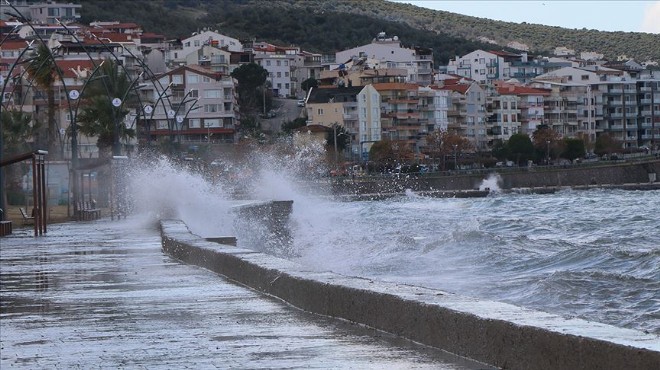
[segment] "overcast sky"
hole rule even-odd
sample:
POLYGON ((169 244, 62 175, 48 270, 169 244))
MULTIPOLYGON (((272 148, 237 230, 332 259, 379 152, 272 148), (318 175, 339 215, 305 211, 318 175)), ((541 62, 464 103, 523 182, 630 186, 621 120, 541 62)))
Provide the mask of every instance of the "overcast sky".
POLYGON ((606 31, 646 32, 660 34, 660 0, 650 1, 623 0, 617 1, 547 0, 543 1, 511 0, 506 1, 494 0, 390 0, 437 10, 443 10, 461 14, 519 23, 524 22, 580 29, 585 28, 606 31))

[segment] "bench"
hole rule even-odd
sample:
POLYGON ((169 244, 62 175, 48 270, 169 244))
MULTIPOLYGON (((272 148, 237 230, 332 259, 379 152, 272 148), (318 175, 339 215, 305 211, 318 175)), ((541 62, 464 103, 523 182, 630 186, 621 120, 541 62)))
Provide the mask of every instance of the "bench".
POLYGON ((96 208, 95 202, 84 201, 82 202, 76 202, 74 206, 74 214, 77 220, 95 220, 101 217, 101 209, 96 208))
MULTIPOLYGON (((27 211, 23 208, 19 208, 22 218, 22 223, 23 225, 30 224, 34 224, 35 220, 34 215, 28 216, 27 211)), ((34 214, 34 210, 33 208, 33 213, 31 214, 34 214)))

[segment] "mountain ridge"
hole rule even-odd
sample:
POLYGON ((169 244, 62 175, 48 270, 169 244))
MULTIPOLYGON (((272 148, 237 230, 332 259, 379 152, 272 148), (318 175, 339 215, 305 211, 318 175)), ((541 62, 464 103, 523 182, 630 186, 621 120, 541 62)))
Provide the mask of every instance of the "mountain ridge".
POLYGON ((260 0, 224 0, 221 7, 215 0, 162 0, 122 2, 122 8, 104 0, 77 1, 83 4, 83 21, 108 20, 132 21, 143 25, 147 31, 163 33, 170 37, 184 37, 204 26, 239 39, 258 39, 274 43, 295 44, 315 52, 333 52, 370 42, 377 33, 383 31, 391 35, 398 35, 404 44, 433 48, 437 63, 446 64, 449 58, 465 54, 475 49, 514 49, 505 47, 510 41, 529 45, 529 55, 551 55, 555 47, 566 47, 578 52, 591 51, 600 53, 612 61, 623 54, 640 62, 651 61, 660 62, 660 35, 646 33, 567 29, 555 26, 498 21, 382 0, 272 0, 267 2, 260 0), (483 42, 483 38, 494 40, 498 45, 483 42), (177 17, 172 17, 171 12, 177 12, 177 17))

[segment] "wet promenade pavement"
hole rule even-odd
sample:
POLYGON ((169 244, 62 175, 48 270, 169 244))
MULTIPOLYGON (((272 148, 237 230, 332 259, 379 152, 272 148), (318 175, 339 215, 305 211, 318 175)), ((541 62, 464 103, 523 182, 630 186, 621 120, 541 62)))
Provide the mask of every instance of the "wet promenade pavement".
POLYGON ((0 238, 0 369, 23 368, 59 369, 74 368, 194 368, 301 368, 408 369, 413 368, 458 369, 489 368, 483 365, 360 326, 303 312, 281 301, 243 287, 209 271, 174 260, 161 251, 159 232, 155 227, 137 219, 112 222, 108 220, 50 225, 46 236, 34 238, 30 229, 17 229, 12 236, 0 238))

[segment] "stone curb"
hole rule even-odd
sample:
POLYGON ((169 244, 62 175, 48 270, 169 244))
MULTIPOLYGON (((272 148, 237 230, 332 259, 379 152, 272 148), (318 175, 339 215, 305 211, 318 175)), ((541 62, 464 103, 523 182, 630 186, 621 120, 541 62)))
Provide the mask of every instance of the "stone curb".
POLYGON ((502 368, 515 369, 660 369, 660 337, 638 331, 577 319, 565 319, 558 316, 498 302, 473 299, 432 289, 344 276, 328 272, 307 271, 294 262, 250 250, 211 242, 192 234, 184 223, 178 220, 161 220, 162 247, 165 252, 184 262, 206 268, 244 285, 279 298, 298 308, 314 313, 344 319, 378 329, 462 356, 502 368))

